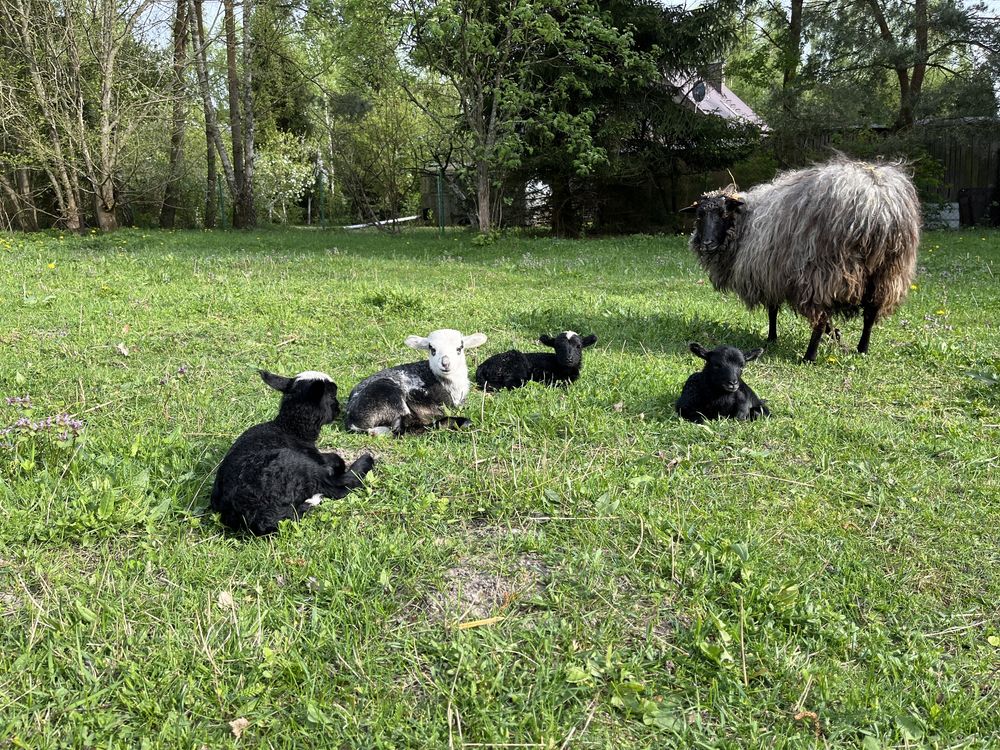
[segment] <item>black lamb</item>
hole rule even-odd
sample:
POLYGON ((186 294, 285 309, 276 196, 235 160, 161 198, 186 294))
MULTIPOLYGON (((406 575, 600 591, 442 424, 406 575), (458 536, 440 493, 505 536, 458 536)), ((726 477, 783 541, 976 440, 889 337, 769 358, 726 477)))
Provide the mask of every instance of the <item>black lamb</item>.
POLYGON ((336 385, 326 374, 311 371, 289 378, 261 370, 260 375, 266 384, 283 394, 278 414, 273 420, 251 427, 236 440, 224 458, 217 472, 211 496, 211 507, 220 513, 222 523, 234 530, 246 530, 255 535, 275 533, 281 520, 297 520, 320 503, 323 497, 339 499, 362 485, 362 478, 373 468, 374 460, 370 454, 363 454, 347 468, 343 459, 335 453, 322 453, 315 447, 322 426, 332 423, 340 412, 336 385))
POLYGON ((539 335, 540 343, 553 348, 555 353, 542 352, 524 353, 518 350, 511 350, 491 356, 478 366, 475 376, 476 382, 482 389, 490 391, 518 388, 530 381, 542 382, 548 385, 573 384, 579 377, 582 366, 582 350, 595 344, 598 338, 592 334, 582 337, 574 331, 564 331, 553 337, 546 334, 539 335))
POLYGON ((758 358, 764 349, 758 348, 744 352, 734 346, 721 346, 709 351, 697 342, 689 344, 691 352, 706 361, 703 369, 689 376, 675 407, 681 417, 699 423, 707 419, 730 418, 741 420, 753 420, 770 414, 766 405, 742 379, 741 374, 746 363, 758 358))

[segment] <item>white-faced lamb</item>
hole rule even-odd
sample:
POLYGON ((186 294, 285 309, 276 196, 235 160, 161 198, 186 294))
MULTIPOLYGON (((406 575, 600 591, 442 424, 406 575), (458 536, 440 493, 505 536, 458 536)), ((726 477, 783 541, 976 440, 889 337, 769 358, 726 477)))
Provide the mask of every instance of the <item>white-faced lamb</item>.
POLYGON ((336 384, 324 373, 311 371, 289 378, 261 370, 260 375, 266 384, 283 394, 278 414, 273 420, 251 427, 236 440, 224 458, 217 472, 211 496, 211 508, 220 513, 222 523, 232 529, 263 535, 277 531, 279 522, 286 519, 297 520, 320 503, 323 497, 339 499, 362 485, 362 480, 375 464, 372 455, 364 454, 347 467, 343 459, 335 453, 321 453, 315 445, 323 425, 332 423, 340 413, 336 384))
POLYGON ((707 419, 728 418, 740 420, 752 420, 771 414, 766 405, 742 379, 741 375, 746 363, 759 357, 764 350, 760 348, 747 351, 731 346, 721 346, 709 351, 695 341, 689 345, 691 352, 706 361, 703 369, 689 376, 675 405, 677 413, 684 418, 698 423, 707 419))
POLYGON ((765 306, 769 314, 768 342, 777 339, 777 314, 784 303, 808 320, 814 331, 803 359, 815 362, 819 342, 834 315, 851 316, 863 312, 863 330, 858 346, 859 353, 867 353, 873 323, 890 314, 904 301, 914 277, 921 222, 920 204, 912 180, 898 165, 855 161, 840 156, 825 164, 779 174, 773 181, 739 194, 733 186, 704 194, 684 211, 696 211, 696 226, 689 243, 718 291, 734 291, 749 308, 765 306))
POLYGON ((351 392, 347 402, 345 421, 348 430, 376 435, 393 434, 398 436, 408 432, 418 432, 428 427, 466 427, 472 424, 468 418, 445 416, 445 408, 462 406, 470 390, 466 351, 486 343, 486 336, 480 332, 465 337, 458 330, 442 329, 431 332, 427 337, 410 336, 405 339, 406 346, 429 351, 429 360, 400 365, 380 371, 362 381, 351 392))
POLYGON ((511 350, 491 356, 478 366, 475 375, 476 383, 485 390, 493 390, 518 388, 533 380, 550 385, 574 383, 579 377, 582 366, 582 350, 595 344, 598 338, 592 334, 582 337, 574 331, 564 331, 554 336, 543 334, 539 336, 539 342, 554 349, 554 353, 546 352, 524 353, 517 350, 511 350))

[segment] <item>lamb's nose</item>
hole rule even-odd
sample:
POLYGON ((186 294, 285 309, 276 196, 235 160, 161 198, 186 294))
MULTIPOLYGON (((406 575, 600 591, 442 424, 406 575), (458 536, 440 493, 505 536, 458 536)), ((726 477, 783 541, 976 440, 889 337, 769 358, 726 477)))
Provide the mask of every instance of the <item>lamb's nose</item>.
POLYGON ((448 371, 450 368, 450 358, 446 356, 441 358, 441 367, 443 371, 448 371))

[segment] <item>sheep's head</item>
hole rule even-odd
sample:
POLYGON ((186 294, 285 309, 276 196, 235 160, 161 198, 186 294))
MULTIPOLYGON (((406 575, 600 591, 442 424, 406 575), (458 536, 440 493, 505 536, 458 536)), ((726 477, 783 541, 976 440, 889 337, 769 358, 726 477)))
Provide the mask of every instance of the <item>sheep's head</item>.
POLYGON ((712 350, 708 350, 698 343, 694 342, 690 344, 690 351, 706 361, 702 371, 709 386, 715 389, 728 392, 735 392, 739 390, 741 375, 746 363, 758 358, 763 352, 762 348, 743 351, 736 347, 726 345, 718 347, 712 350))
POLYGON ((578 367, 582 360, 582 349, 593 345, 597 340, 596 335, 592 334, 582 337, 574 331, 564 331, 553 337, 542 333, 539 338, 540 343, 553 348, 558 362, 561 366, 572 369, 578 367))
POLYGON ((693 203, 680 211, 695 213, 695 229, 692 235, 692 245, 699 254, 713 254, 723 245, 735 222, 737 215, 743 211, 745 203, 731 188, 727 189, 706 193, 693 203))
POLYGON ((283 394, 280 410, 282 414, 293 416, 300 421, 312 423, 318 422, 317 427, 334 422, 340 413, 340 406, 337 396, 337 386, 326 373, 315 371, 305 371, 293 377, 285 377, 260 369, 259 374, 267 385, 283 394))
POLYGON ((465 337, 459 331, 452 329, 441 329, 432 332, 426 337, 410 336, 405 339, 406 345, 416 349, 428 350, 429 356, 429 366, 436 377, 445 381, 458 375, 468 377, 467 365, 465 359, 465 351, 478 347, 487 341, 486 336, 480 332, 465 337))

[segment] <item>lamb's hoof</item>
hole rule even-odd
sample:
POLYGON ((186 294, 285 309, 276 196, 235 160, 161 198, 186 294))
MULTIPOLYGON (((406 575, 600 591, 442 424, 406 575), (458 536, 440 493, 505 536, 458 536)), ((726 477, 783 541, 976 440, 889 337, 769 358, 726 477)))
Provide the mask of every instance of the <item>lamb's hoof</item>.
POLYGON ((371 454, 365 453, 354 461, 349 468, 349 471, 353 473, 360 478, 364 477, 368 473, 374 468, 375 460, 371 454))
POLYGON ((470 429, 475 425, 471 419, 464 417, 454 417, 449 420, 448 426, 450 429, 459 430, 470 429))
POLYGON ((813 357, 803 356, 800 363, 807 364, 816 364, 816 358, 814 355, 813 357))

